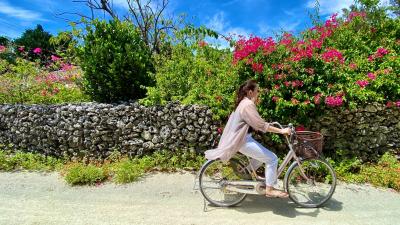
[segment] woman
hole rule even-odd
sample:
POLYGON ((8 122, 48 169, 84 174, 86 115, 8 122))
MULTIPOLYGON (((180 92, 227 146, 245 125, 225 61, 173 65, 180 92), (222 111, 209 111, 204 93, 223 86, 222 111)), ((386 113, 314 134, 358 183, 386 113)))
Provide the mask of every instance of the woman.
POLYGON ((289 128, 281 129, 271 126, 261 118, 257 111, 256 104, 258 104, 258 86, 256 80, 248 80, 239 87, 236 94, 235 109, 231 114, 222 134, 220 141, 217 148, 206 151, 205 154, 206 158, 210 160, 218 158, 226 162, 237 152, 239 152, 252 158, 248 167, 252 166, 255 170, 265 162, 266 191, 265 196, 272 197, 287 198, 289 193, 273 188, 277 183, 277 170, 278 160, 277 156, 252 138, 249 128, 265 133, 265 131, 287 135, 290 135, 291 131, 289 128))

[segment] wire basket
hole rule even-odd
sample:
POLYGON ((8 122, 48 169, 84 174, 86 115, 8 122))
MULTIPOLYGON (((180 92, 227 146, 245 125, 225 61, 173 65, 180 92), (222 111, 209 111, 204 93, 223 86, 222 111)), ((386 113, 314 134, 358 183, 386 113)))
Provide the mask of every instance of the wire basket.
POLYGON ((297 155, 304 158, 314 158, 318 157, 322 154, 323 144, 323 136, 322 134, 318 132, 306 131, 298 131, 296 132, 294 148, 296 155, 297 155))

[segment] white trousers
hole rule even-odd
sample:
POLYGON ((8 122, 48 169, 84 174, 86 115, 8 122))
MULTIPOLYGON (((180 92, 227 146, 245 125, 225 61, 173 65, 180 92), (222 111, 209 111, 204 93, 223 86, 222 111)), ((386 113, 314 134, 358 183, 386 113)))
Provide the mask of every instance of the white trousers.
POLYGON ((239 151, 243 154, 250 157, 250 163, 247 167, 251 172, 251 165, 255 171, 258 168, 265 162, 265 168, 266 186, 275 186, 277 183, 277 171, 278 159, 276 155, 272 152, 263 146, 258 142, 252 138, 251 134, 247 134, 246 138, 246 142, 239 151))

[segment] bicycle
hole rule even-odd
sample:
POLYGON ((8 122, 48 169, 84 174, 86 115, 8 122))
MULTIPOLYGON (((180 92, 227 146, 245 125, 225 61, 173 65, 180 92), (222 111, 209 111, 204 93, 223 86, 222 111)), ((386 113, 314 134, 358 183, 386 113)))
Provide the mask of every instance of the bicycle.
MULTIPOLYGON (((291 137, 285 136, 289 151, 277 171, 277 177, 279 177, 290 162, 293 161, 285 174, 283 181, 284 190, 288 193, 291 200, 302 207, 311 208, 320 207, 330 199, 335 191, 337 178, 335 172, 330 164, 326 161, 322 155, 322 143, 323 135, 317 132, 305 131, 296 131, 291 123, 287 127, 291 128, 291 137)), ((248 194, 265 195, 265 178, 258 176, 252 165, 250 170, 245 167, 249 164, 249 157, 240 154, 236 154, 226 163, 218 159, 214 160, 209 160, 203 164, 198 174, 199 189, 205 199, 213 205, 223 207, 228 207, 237 205, 243 201, 248 194), (216 191, 217 196, 212 195, 212 191, 216 191)), ((278 125, 281 129, 285 127, 274 121, 271 125, 278 125)))

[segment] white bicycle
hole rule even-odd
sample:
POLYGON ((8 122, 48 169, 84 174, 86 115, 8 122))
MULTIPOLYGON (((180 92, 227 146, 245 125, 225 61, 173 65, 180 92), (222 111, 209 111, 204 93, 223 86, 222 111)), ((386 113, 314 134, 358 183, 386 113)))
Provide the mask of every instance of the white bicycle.
MULTIPOLYGON (((277 175, 279 177, 290 162, 293 161, 285 174, 283 181, 283 185, 291 200, 301 206, 309 208, 320 207, 330 199, 335 191, 337 178, 335 172, 332 167, 322 156, 322 144, 323 136, 317 132, 306 131, 296 132, 293 126, 290 123, 287 127, 291 128, 292 132, 290 137, 285 136, 289 149, 288 153, 279 167, 277 175)), ((248 194, 265 195, 265 178, 258 176, 254 169, 249 170, 245 167, 250 163, 248 157, 238 153, 226 163, 219 160, 209 160, 202 166, 198 174, 199 188, 202 194, 207 201, 216 206, 225 207, 235 206, 243 201, 248 194)), ((277 122, 270 123, 284 129, 284 127, 277 122)))

